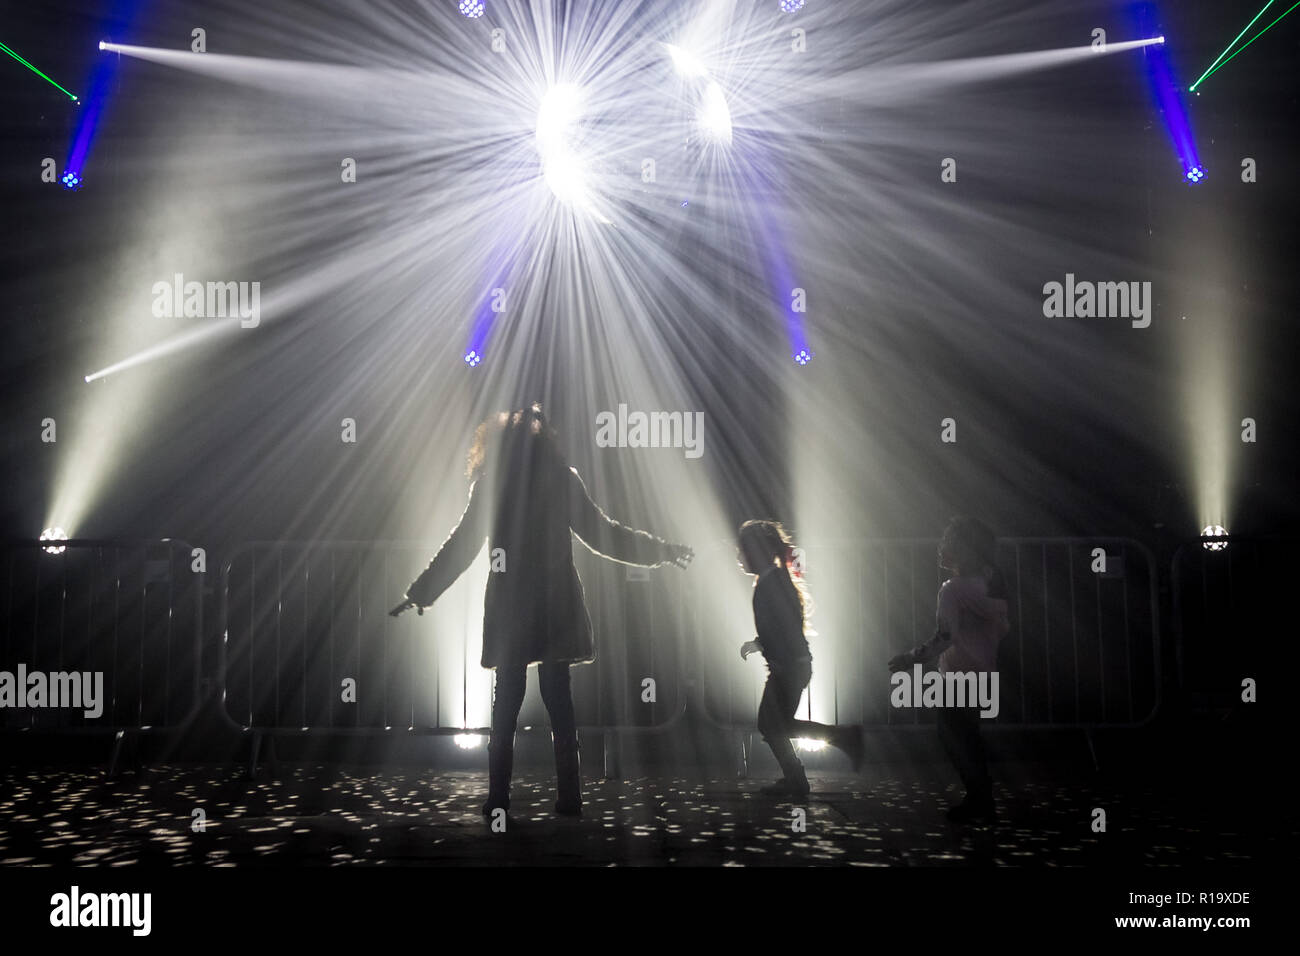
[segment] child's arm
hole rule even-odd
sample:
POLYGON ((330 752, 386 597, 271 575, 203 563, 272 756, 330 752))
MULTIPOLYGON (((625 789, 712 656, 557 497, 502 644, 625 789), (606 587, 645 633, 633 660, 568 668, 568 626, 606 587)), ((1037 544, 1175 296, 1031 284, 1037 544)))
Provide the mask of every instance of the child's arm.
POLYGON ((891 671, 895 671, 905 669, 919 663, 924 663, 938 656, 951 645, 951 635, 948 631, 937 629, 933 637, 928 641, 907 652, 897 655, 889 661, 888 666, 891 671))
POLYGON ((936 616, 936 629, 932 638, 909 651, 896 656, 889 661, 888 666, 891 671, 901 670, 919 663, 924 663, 942 654, 951 644, 953 630, 957 622, 957 593, 951 581, 943 583, 939 591, 936 616))

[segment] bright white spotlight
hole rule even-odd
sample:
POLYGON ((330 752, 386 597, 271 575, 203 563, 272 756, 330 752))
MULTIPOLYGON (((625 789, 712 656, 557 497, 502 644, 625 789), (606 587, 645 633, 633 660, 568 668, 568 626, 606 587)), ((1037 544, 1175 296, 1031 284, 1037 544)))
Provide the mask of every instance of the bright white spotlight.
POLYGON ((583 110, 584 96, 580 87, 570 83, 561 83, 550 88, 541 100, 537 120, 536 138, 545 180, 555 197, 566 204, 590 208, 585 164, 572 145, 583 110))
POLYGON ((455 743, 460 749, 469 750, 476 748, 482 744, 484 737, 476 734, 458 734, 453 737, 455 743))
MULTIPOLYGON (((38 540, 47 541, 65 541, 69 538, 66 532, 62 527, 53 527, 42 530, 38 540)), ((54 545, 43 548, 48 554, 58 554, 62 553, 67 549, 63 546, 52 546, 54 545)))
POLYGON ((807 752, 815 752, 823 750, 827 747, 827 742, 821 740, 806 738, 794 738, 794 744, 798 749, 807 752))
POLYGON ((665 44, 677 72, 684 77, 696 78, 705 76, 707 71, 703 63, 697 55, 673 44, 665 44))
POLYGON ((537 117, 537 137, 545 153, 545 148, 566 142, 581 116, 584 96, 580 88, 573 83, 560 83, 551 87, 542 98, 537 117))
POLYGON ((1203 546, 1206 550, 1215 551, 1221 551, 1227 548, 1228 544, 1227 540, 1228 536, 1226 529, 1218 525, 1211 525, 1202 529, 1201 534, 1202 538, 1213 539, 1223 539, 1221 540, 1208 540, 1204 541, 1203 546))
POLYGON ((557 149, 542 161, 545 181, 557 199, 568 205, 583 205, 586 197, 585 182, 586 178, 583 163, 570 149, 557 149))
POLYGON ((732 130, 731 113, 721 86, 717 82, 711 81, 705 90, 697 116, 701 130, 707 137, 715 141, 730 145, 732 141, 732 130))

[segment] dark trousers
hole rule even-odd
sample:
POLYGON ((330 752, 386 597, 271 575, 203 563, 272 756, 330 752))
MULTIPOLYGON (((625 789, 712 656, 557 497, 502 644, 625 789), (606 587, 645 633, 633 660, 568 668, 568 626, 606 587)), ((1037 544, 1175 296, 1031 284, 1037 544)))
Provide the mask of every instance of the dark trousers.
MULTIPOLYGON (((497 667, 492 708, 492 723, 489 747, 489 806, 508 809, 513 762, 513 749, 518 717, 526 691, 527 667, 497 667)), ((562 803, 580 802, 580 774, 575 716, 571 693, 570 666, 567 662, 540 663, 538 668, 541 695, 550 718, 556 762, 559 796, 562 803)))
POLYGON ((807 738, 834 742, 836 738, 836 727, 810 721, 796 719, 795 715, 801 697, 811 678, 811 661, 785 663, 768 662, 769 674, 759 706, 757 722, 760 733, 771 749, 781 768, 786 781, 803 789, 808 785, 803 766, 796 754, 790 738, 807 738))
POLYGON ((946 707, 939 710, 936 721, 940 739, 949 758, 957 770, 966 791, 966 802, 974 804, 988 804, 992 802, 992 783, 988 771, 986 753, 981 734, 979 709, 974 707, 946 707))

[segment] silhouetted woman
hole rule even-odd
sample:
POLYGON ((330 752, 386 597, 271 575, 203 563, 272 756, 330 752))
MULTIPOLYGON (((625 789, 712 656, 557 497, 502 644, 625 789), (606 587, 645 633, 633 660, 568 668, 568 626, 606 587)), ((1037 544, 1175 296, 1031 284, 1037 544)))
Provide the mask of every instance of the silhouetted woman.
MULTIPOLYGON (((1009 630, 1007 592, 1002 574, 996 565, 996 540, 990 529, 979 520, 963 516, 953 518, 944 533, 938 549, 939 566, 953 575, 939 587, 934 638, 888 662, 891 670, 903 670, 937 657, 939 672, 991 673, 997 670, 997 651, 1000 640, 1009 630)), ((955 823, 996 820, 992 783, 981 733, 981 713, 975 706, 946 706, 937 711, 936 723, 941 743, 958 772, 966 791, 962 802, 949 808, 947 816, 955 823)))
POLYGON ((742 569, 756 576, 753 602, 757 638, 741 646, 742 660, 755 649, 763 653, 769 673, 760 704, 756 725, 782 768, 783 779, 761 791, 768 796, 806 797, 810 789, 803 766, 795 752, 790 738, 824 740, 848 755, 856 772, 864 759, 860 728, 853 726, 837 727, 795 718, 800 698, 811 679, 812 656, 806 637, 806 620, 811 607, 795 560, 792 541, 777 521, 749 520, 738 531, 742 569))
POLYGON ((694 555, 691 549, 615 523, 593 503, 575 469, 568 467, 539 405, 500 415, 478 426, 466 469, 471 482, 469 501, 460 521, 427 567, 406 592, 406 601, 390 613, 431 605, 469 566, 487 540, 494 556, 502 549, 505 569, 491 571, 485 592, 482 667, 496 670, 489 749, 489 794, 482 813, 509 808, 515 729, 525 692, 527 665, 539 662, 540 691, 551 721, 557 778, 557 814, 580 815, 582 799, 578 745, 570 685, 570 665, 594 661, 593 633, 572 555, 571 530, 594 552, 625 563, 651 567, 672 563, 684 568, 694 555))

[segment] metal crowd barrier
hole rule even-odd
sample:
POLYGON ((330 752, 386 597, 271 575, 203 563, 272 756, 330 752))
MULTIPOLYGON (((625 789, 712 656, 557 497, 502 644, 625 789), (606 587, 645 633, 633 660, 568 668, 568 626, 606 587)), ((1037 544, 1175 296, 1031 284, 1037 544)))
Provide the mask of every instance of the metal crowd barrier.
MULTIPOLYGON (((240 546, 223 568, 220 611, 222 712, 229 725, 252 736, 253 769, 263 743, 281 736, 390 734, 488 735, 492 674, 480 667, 483 590, 488 572, 482 552, 470 570, 421 617, 410 611, 395 619, 387 615, 438 548, 429 542, 257 542, 240 546)), ((596 662, 573 670, 574 702, 581 731, 636 733, 661 732, 683 715, 687 700, 677 680, 682 602, 668 594, 676 571, 644 575, 574 549, 596 636, 596 662), (643 702, 644 678, 658 675, 651 700, 643 702)), ((546 717, 533 679, 520 718, 520 727, 545 724, 546 717)))
MULTIPOLYGON (((386 615, 437 548, 417 542, 262 542, 240 546, 221 570, 219 682, 227 724, 253 735, 253 764, 263 739, 282 734, 488 734, 492 674, 479 668, 483 584, 488 573, 484 557, 425 615, 386 615)), ((204 575, 194 571, 190 545, 176 540, 124 541, 9 542, 3 550, 0 672, 103 674, 103 712, 95 719, 72 707, 1 707, 0 732, 113 733, 115 761, 126 735, 179 727, 197 715, 200 699, 204 575)), ((1009 590, 1011 629, 999 652, 1000 712, 993 725, 1091 730, 1142 726, 1155 715, 1161 700, 1161 636, 1155 560, 1143 545, 1128 539, 1002 539, 998 558, 1009 590), (1093 569, 1097 547, 1107 556, 1105 572, 1093 569)), ((607 750, 622 734, 669 732, 690 709, 727 731, 752 732, 764 676, 761 663, 739 661, 736 648, 754 633, 748 579, 735 569, 734 548, 700 556, 690 570, 641 571, 596 558, 579 548, 574 550, 596 636, 596 663, 573 671, 575 705, 583 731, 606 734, 607 750)), ((909 728, 931 722, 929 711, 890 707, 887 659, 931 637, 940 577, 933 540, 862 540, 808 546, 804 560, 814 604, 814 679, 800 713, 814 720, 909 728)), ((1179 683, 1186 691, 1225 703, 1239 698, 1241 678, 1256 674, 1259 643, 1237 637, 1272 630, 1286 542, 1232 538, 1228 548, 1213 552, 1192 541, 1174 555, 1171 578, 1179 683)), ((533 681, 519 720, 522 727, 547 721, 533 681)))
MULTIPOLYGON (((259 542, 240 547, 223 569, 221 614, 223 710, 230 725, 254 735, 254 763, 263 738, 282 735, 406 733, 487 735, 492 675, 479 667, 483 587, 488 573, 484 556, 424 615, 386 616, 437 547, 415 542, 259 542)), ((1155 561, 1147 548, 1129 539, 1003 539, 998 556, 1009 590, 1011 629, 999 652, 1000 714, 989 723, 1030 728, 1138 727, 1151 719, 1160 703, 1160 634, 1155 561), (1095 569, 1097 548, 1105 555, 1105 570, 1095 569)), ((669 569, 645 573, 574 550, 596 636, 596 663, 573 671, 575 705, 583 731, 606 733, 607 749, 624 733, 663 733, 679 721, 691 703, 713 724, 729 730, 752 731, 763 684, 762 664, 740 662, 735 650, 754 633, 748 579, 735 568, 734 547, 701 556, 687 573, 669 569)), ((902 728, 930 723, 932 712, 891 707, 887 659, 928 639, 933 632, 936 594, 942 580, 933 540, 831 542, 806 549, 805 562, 814 604, 814 679, 801 714, 826 722, 902 728)), ((520 726, 547 722, 535 690, 529 689, 520 726)))
MULTIPOLYGON (((1151 720, 1161 702, 1160 631, 1156 563, 1149 549, 1129 539, 1003 538, 998 558, 1008 589, 1011 629, 998 650, 1000 713, 988 723, 1026 728, 1070 728, 1088 731, 1104 727, 1137 727, 1151 720), (1106 571, 1093 571, 1096 547, 1106 554, 1106 571)), ((888 659, 932 638, 938 590, 945 575, 937 568, 935 540, 879 540, 816 545, 805 549, 805 570, 813 604, 813 679, 798 716, 827 723, 852 723, 872 727, 907 727, 933 722, 931 709, 891 707, 888 659)), ((733 729, 753 727, 765 675, 762 666, 741 665, 735 649, 754 633, 750 608, 732 601, 723 620, 714 619, 708 630, 726 633, 730 639, 703 653, 702 707, 713 724, 733 729)))
POLYGON ((22 703, 41 703, 34 695, 43 675, 47 696, 43 706, 0 706, 0 733, 112 734, 114 742, 108 773, 113 772, 125 738, 148 732, 173 730, 189 722, 199 710, 204 573, 195 568, 190 544, 174 539, 134 542, 75 539, 64 541, 9 541, 0 553, 1 620, 0 669, 17 682, 20 670, 28 677, 22 703), (102 681, 97 716, 86 716, 87 706, 50 706, 70 700, 78 689, 85 705, 93 694, 97 674, 102 681))

